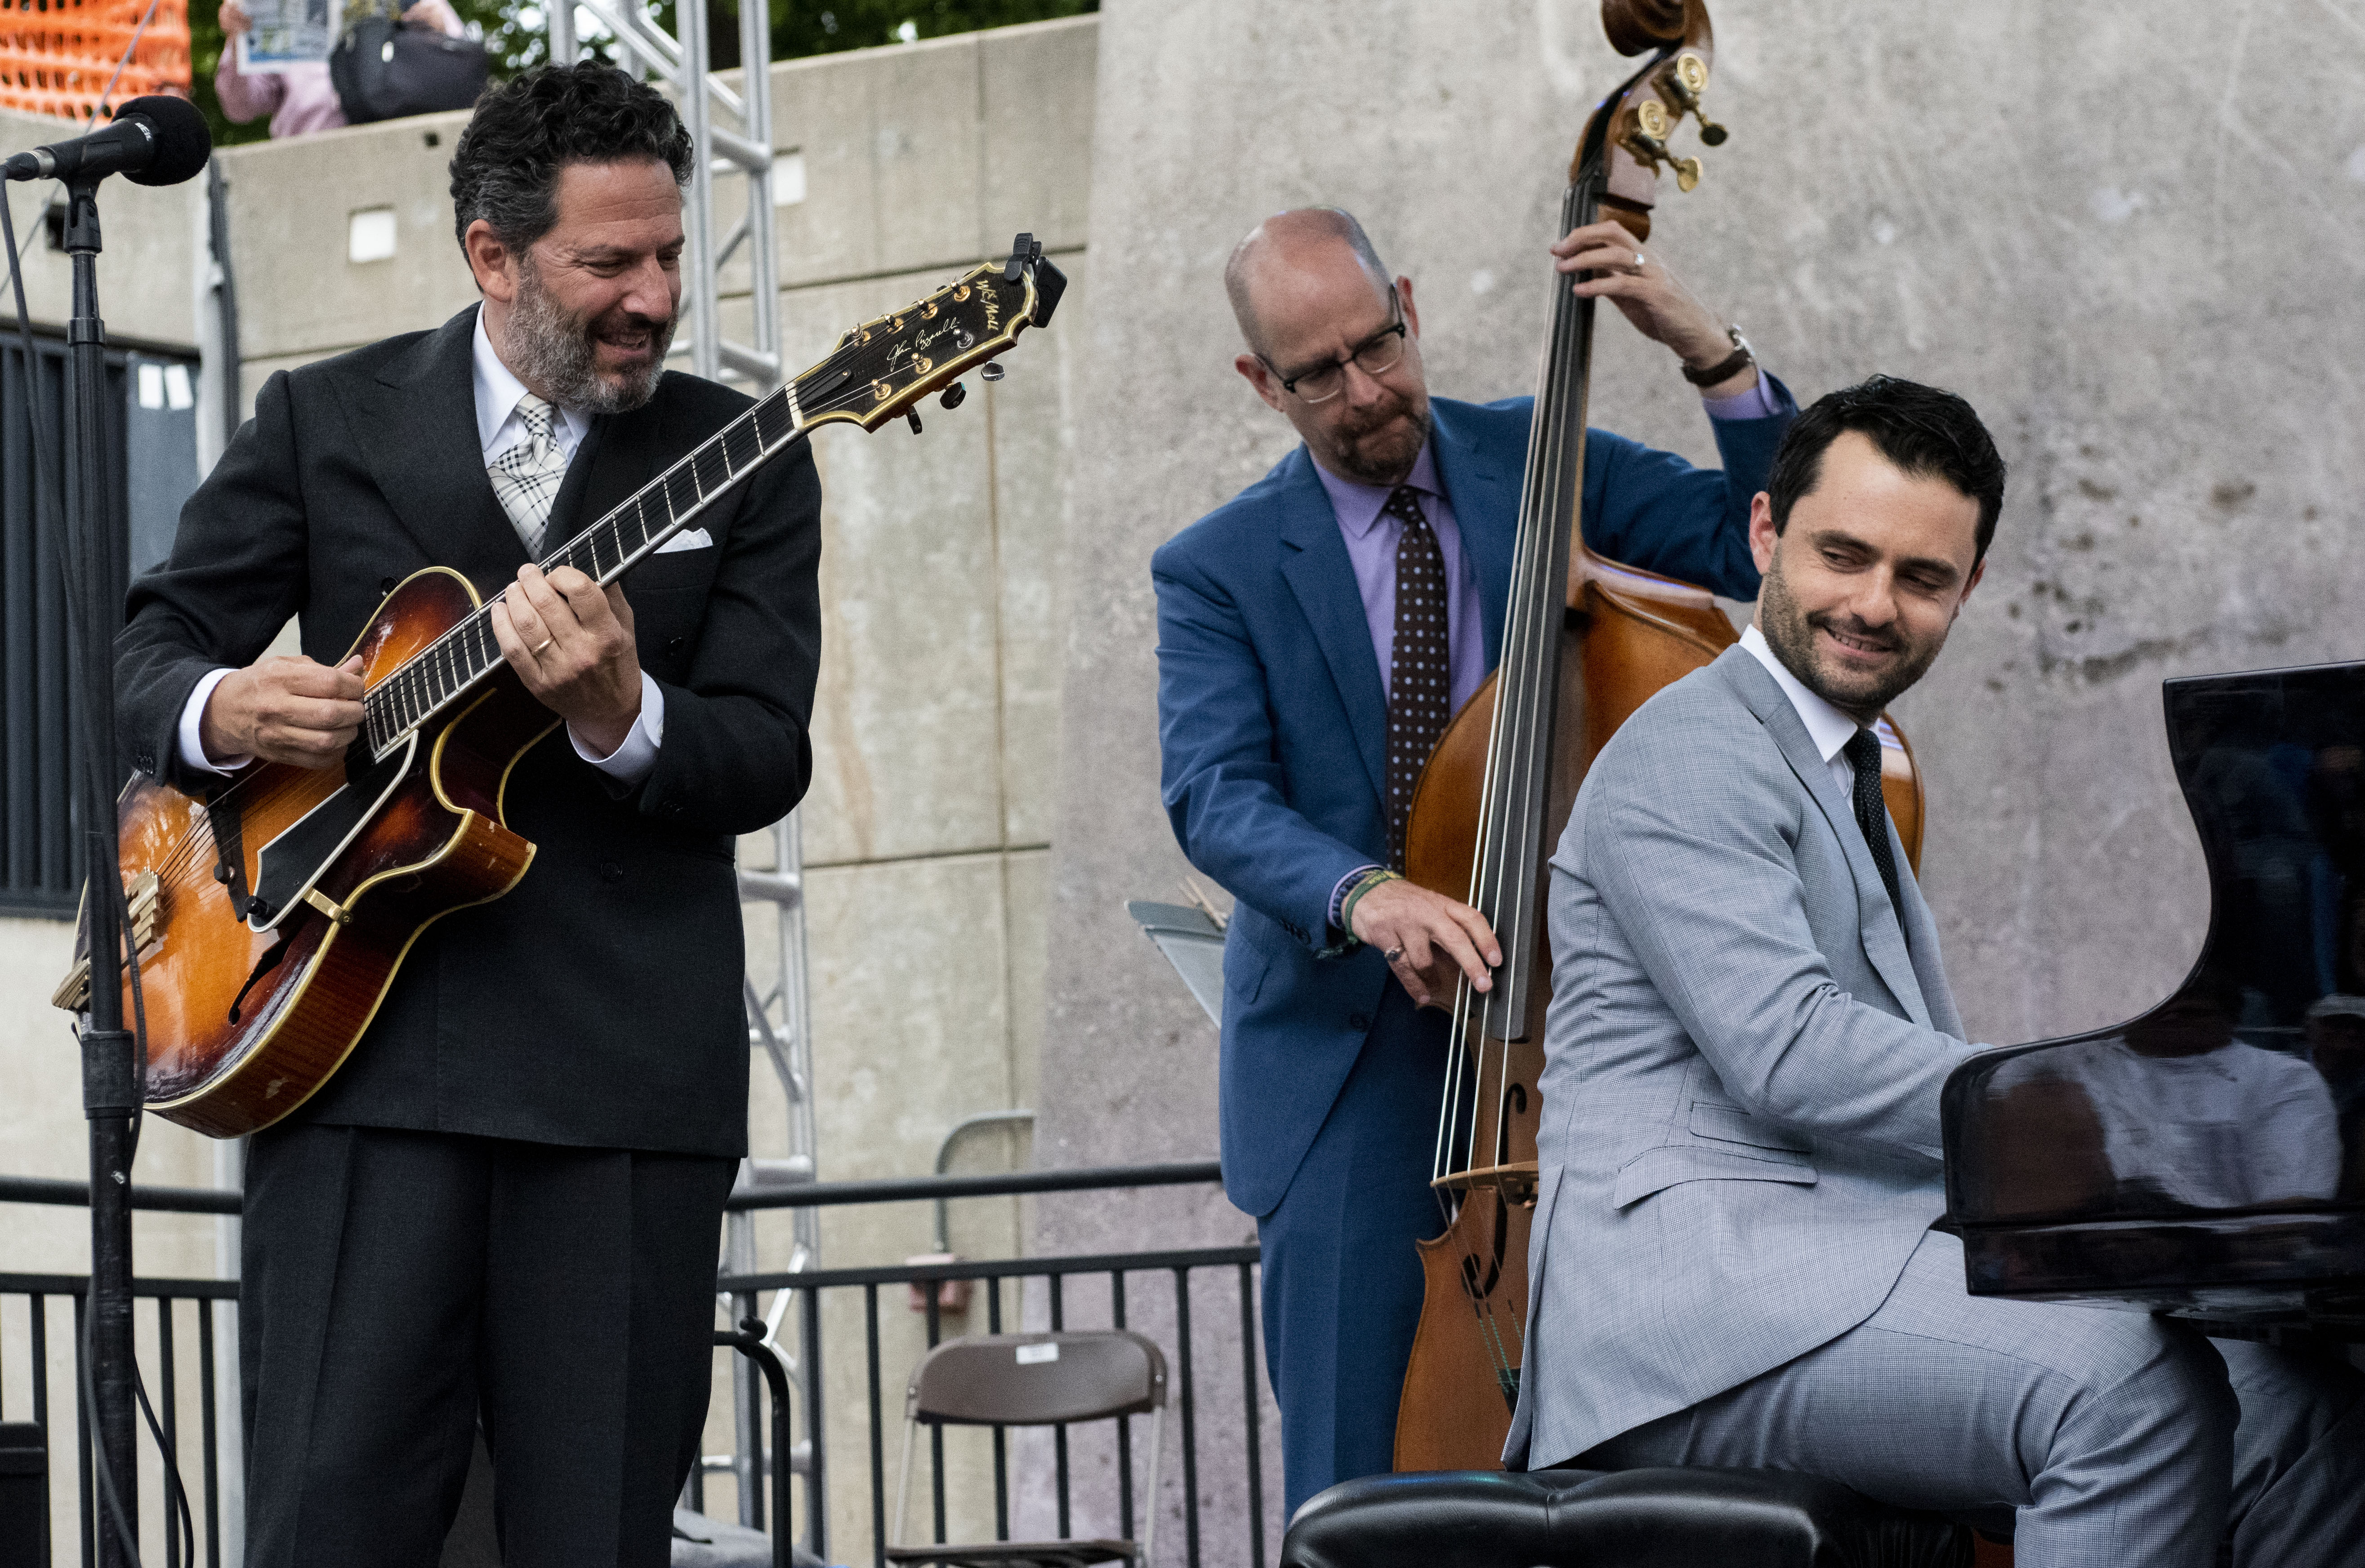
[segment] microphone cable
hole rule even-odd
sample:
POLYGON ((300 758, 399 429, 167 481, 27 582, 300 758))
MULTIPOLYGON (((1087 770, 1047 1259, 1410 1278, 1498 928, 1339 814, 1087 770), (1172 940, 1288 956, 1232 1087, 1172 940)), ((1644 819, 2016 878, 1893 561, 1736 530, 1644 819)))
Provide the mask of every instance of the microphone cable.
MULTIPOLYGON (((66 589, 69 642, 78 651, 84 647, 82 549, 88 542, 75 540, 58 517, 43 456, 46 424, 36 368, 37 357, 9 205, 0 198, 0 242, 6 250, 21 354, 37 520, 45 517, 58 541, 66 589)), ((113 815, 91 825, 86 896, 104 889, 115 906, 133 1006, 132 1031, 140 1084, 145 1084, 148 1062, 147 1030, 138 947, 120 874, 108 874, 120 861, 113 815)), ((95 1312, 85 1308, 78 1338, 79 1391, 94 1441, 90 1445, 103 1507, 133 1568, 142 1568, 137 1536, 126 1511, 100 1428, 92 1353, 95 1312)), ((174 1446, 167 1439, 150 1400, 135 1351, 130 1362, 136 1400, 162 1461, 168 1508, 167 1530, 177 1525, 183 1562, 196 1562, 193 1517, 174 1446)), ((94 737, 84 724, 79 740, 91 778, 106 778, 113 737, 94 737)), ((127 1187, 143 1128, 145 1100, 133 1105, 125 1165, 127 1187)), ((171 1314, 160 1312, 160 1334, 172 1334, 171 1314)), ((95 946, 91 951, 91 984, 96 985, 98 967, 95 946)))

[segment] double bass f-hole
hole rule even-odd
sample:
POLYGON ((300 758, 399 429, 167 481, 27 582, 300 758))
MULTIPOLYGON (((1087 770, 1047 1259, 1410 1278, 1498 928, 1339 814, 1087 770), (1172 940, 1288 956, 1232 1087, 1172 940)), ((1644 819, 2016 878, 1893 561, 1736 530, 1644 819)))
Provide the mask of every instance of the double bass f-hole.
POLYGON ((1515 1121, 1525 1118, 1530 1109, 1530 1100, 1526 1084, 1513 1081, 1507 1086, 1505 1112, 1498 1124, 1495 1160, 1498 1166, 1510 1163, 1510 1128, 1515 1121))

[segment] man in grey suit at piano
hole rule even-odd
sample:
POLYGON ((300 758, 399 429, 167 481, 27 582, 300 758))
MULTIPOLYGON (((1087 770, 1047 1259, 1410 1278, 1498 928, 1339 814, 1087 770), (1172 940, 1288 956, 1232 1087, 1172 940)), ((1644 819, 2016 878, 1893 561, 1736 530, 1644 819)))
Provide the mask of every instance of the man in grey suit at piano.
POLYGON ((2365 1380, 2343 1360, 2221 1340, 2137 1313, 1969 1297, 1959 1240, 1941 1230, 1940 1087, 1968 1046, 1941 966, 1934 924, 1880 801, 1875 716, 1926 671, 1978 578, 2001 502, 2005 466, 1970 406, 1950 393, 1881 376, 1822 399, 1790 429, 1750 521, 1763 597, 1741 644, 1657 696, 1623 727, 1592 767, 1552 865, 1555 986, 1547 1031, 1528 1359, 1507 1461, 1516 1468, 1711 1465, 1799 1470, 2016 1537, 2018 1568, 2210 1568, 2229 1539, 2236 1568, 2327 1568, 2365 1563, 2365 1380))

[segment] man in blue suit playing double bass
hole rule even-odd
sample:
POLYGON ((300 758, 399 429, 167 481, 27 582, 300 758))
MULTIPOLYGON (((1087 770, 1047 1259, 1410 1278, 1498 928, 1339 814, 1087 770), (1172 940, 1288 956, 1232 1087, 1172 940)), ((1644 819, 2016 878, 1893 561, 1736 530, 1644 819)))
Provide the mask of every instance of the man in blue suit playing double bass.
MULTIPOLYGON (((1226 276, 1246 346, 1236 368, 1304 442, 1260 481, 1157 552, 1163 798, 1186 856, 1237 897, 1226 949, 1221 1070, 1221 1155, 1227 1196, 1261 1225, 1266 1362, 1282 1412, 1287 1508, 1339 1481, 1390 1470, 1398 1399, 1424 1292, 1414 1241, 1443 1228, 1429 1183, 1456 969, 1485 989, 1500 946, 1475 910, 1396 877, 1414 781, 1446 724, 1499 660, 1532 399, 1474 405, 1428 397, 1412 280, 1389 275, 1354 218, 1317 207, 1268 218, 1239 244, 1226 276)), ((1796 406, 1729 330, 1622 230, 1605 222, 1575 231, 1552 247, 1558 267, 1673 352, 1702 395, 1726 467, 1709 471, 1597 429, 1587 441, 1583 533, 1597 553, 1744 599, 1757 594, 1747 516, 1796 406)))

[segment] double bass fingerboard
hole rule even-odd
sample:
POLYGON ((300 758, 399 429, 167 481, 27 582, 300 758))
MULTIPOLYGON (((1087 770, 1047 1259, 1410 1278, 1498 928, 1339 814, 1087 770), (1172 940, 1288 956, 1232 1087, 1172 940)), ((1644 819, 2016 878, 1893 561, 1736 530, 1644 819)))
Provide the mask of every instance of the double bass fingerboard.
MULTIPOLYGON (((614 510, 575 536, 538 565, 545 573, 571 566, 602 585, 613 581, 771 458, 802 438, 808 427, 800 418, 795 386, 772 392, 614 510)), ((375 684, 365 693, 364 734, 374 759, 383 757, 417 728, 504 664, 487 606, 478 609, 375 684)))

